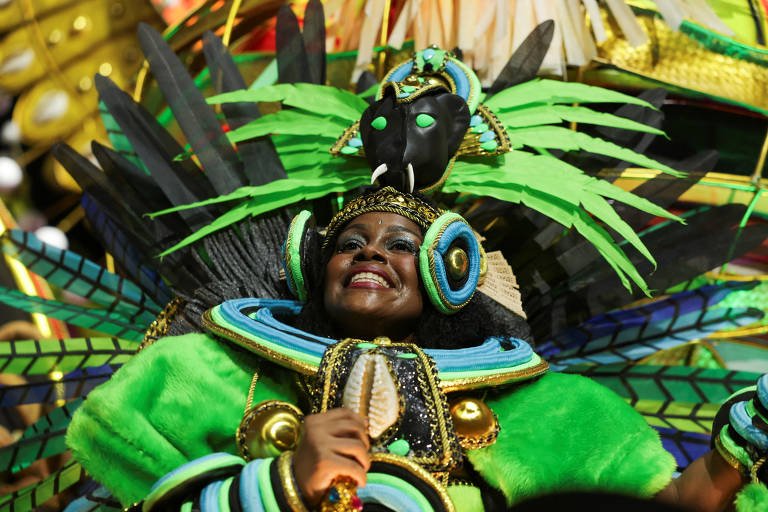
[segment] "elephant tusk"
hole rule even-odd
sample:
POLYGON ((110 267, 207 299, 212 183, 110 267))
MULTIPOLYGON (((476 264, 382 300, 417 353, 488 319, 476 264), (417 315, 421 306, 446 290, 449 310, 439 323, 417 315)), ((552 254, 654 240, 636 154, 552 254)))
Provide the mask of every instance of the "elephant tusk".
POLYGON ((376 179, 380 177, 382 175, 387 172, 388 168, 386 163, 382 163, 375 169, 372 175, 371 180, 371 184, 373 185, 376 179))
POLYGON ((407 166, 407 170, 409 186, 409 192, 412 193, 414 189, 414 181, 415 183, 413 166, 410 162, 407 166))

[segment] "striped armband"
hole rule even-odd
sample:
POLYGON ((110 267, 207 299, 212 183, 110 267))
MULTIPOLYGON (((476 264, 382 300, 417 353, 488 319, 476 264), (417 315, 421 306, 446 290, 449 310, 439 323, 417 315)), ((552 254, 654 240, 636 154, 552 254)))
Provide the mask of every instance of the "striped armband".
POLYGON ((294 479, 292 452, 284 452, 277 458, 257 459, 246 464, 241 457, 223 453, 216 453, 190 462, 167 474, 156 483, 145 500, 142 512, 189 509, 195 505, 202 512, 307 512, 294 479))
POLYGON ((308 511, 301 498, 293 474, 292 461, 293 452, 285 451, 277 459, 259 459, 249 462, 242 471, 239 478, 239 499, 243 512, 279 512, 283 511, 304 512, 308 511))
POLYGON ((242 458, 226 453, 214 453, 187 463, 167 474, 155 483, 144 501, 142 512, 180 509, 190 498, 198 493, 211 482, 229 478, 239 473, 245 464, 242 458))
POLYGON ((745 476, 751 476, 751 480, 758 480, 766 475, 759 474, 768 454, 768 410, 765 406, 768 401, 768 376, 764 376, 759 379, 757 386, 740 391, 734 399, 743 398, 739 401, 729 400, 726 405, 730 403, 728 411, 728 422, 715 437, 714 446, 723 458, 733 467, 745 476))

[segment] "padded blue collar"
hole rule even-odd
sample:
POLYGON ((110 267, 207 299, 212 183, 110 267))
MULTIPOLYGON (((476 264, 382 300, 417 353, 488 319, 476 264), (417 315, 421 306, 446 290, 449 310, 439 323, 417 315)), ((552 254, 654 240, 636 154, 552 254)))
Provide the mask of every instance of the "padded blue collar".
MULTIPOLYGON (((295 315, 300 312, 303 305, 297 301, 249 298, 226 301, 206 312, 203 317, 203 323, 208 330, 272 361, 302 373, 311 374, 316 372, 326 348, 339 340, 313 335, 281 322, 278 318, 295 315)), ((478 346, 453 350, 424 349, 425 353, 434 359, 444 392, 503 384, 535 377, 547 371, 549 365, 537 355, 525 341, 515 338, 490 337, 478 346)))

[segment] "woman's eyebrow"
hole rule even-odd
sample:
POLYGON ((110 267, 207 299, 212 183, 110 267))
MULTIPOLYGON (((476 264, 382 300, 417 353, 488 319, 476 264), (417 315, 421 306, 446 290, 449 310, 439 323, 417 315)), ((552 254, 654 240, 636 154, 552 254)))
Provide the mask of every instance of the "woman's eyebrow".
POLYGON ((342 233, 347 231, 349 230, 353 230, 357 229, 358 230, 367 231, 368 227, 365 224, 361 223, 355 223, 357 224, 352 224, 345 227, 342 233))
POLYGON ((419 238, 423 237, 422 236, 421 233, 417 233, 411 230, 404 226, 400 225, 392 225, 387 228, 387 233, 398 232, 404 231, 413 235, 419 238))

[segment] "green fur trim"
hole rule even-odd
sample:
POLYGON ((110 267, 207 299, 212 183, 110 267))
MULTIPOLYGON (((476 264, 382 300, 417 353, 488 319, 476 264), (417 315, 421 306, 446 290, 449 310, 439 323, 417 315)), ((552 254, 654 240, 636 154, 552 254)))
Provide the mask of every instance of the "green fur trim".
MULTIPOLYGON (((108 381, 94 390, 74 416, 67 434, 67 442, 75 457, 94 478, 104 485, 125 505, 142 500, 156 481, 165 474, 190 461, 214 452, 237 453, 234 434, 243 416, 249 386, 260 359, 204 334, 189 334, 184 336, 164 338, 149 346, 126 364, 108 381)), ((262 362, 262 369, 254 394, 254 405, 266 399, 280 399, 295 403, 296 397, 289 379, 292 374, 262 362)))
POLYGON ((768 510, 768 489, 763 483, 750 483, 739 492, 736 499, 736 510, 739 512, 763 512, 768 510))
POLYGON ((647 497, 654 495, 669 483, 676 468, 674 457, 663 449, 657 433, 647 425, 643 418, 612 391, 585 377, 550 372, 536 380, 500 391, 488 397, 486 403, 497 414, 501 428, 497 442, 489 447, 467 452, 467 456, 475 468, 487 482, 504 493, 510 505, 536 495, 554 492, 598 490, 647 497))

